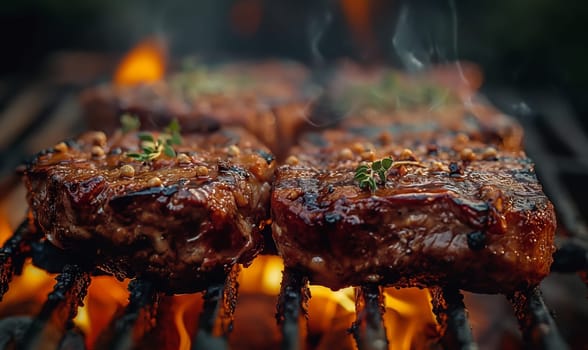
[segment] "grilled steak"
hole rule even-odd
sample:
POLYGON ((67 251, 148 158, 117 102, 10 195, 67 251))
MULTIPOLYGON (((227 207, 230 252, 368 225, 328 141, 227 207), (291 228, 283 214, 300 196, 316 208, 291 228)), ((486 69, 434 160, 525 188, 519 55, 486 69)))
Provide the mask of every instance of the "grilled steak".
MULTIPOLYGON (((448 76, 460 76, 457 71, 450 72, 448 67, 436 68, 425 76, 409 76, 403 73, 383 67, 367 68, 346 62, 337 67, 328 81, 325 91, 311 112, 311 117, 320 121, 316 124, 335 126, 345 129, 355 130, 359 128, 368 137, 374 137, 377 132, 384 137, 391 137, 396 144, 399 139, 420 139, 425 142, 434 138, 440 132, 463 133, 472 139, 514 150, 522 149, 522 138, 523 134, 521 126, 476 96, 474 87, 459 81, 451 81, 448 76), (373 128, 362 128, 367 125, 373 128)), ((474 68, 463 65, 463 73, 472 81, 476 81, 474 68)))
POLYGON ((27 167, 24 177, 28 192, 28 201, 36 220, 50 241, 60 247, 94 261, 99 267, 120 277, 138 276, 156 281, 163 290, 174 292, 184 292, 197 290, 223 277, 223 272, 234 264, 250 262, 261 249, 263 239, 260 230, 260 223, 269 217, 270 182, 276 163, 268 150, 253 137, 240 129, 226 128, 213 133, 184 135, 181 145, 175 147, 177 157, 162 155, 153 160, 144 162, 130 158, 127 152, 137 152, 140 142, 136 133, 123 135, 119 132, 109 139, 101 132, 89 132, 68 143, 61 143, 53 149, 39 154, 27 167))
POLYGON ((315 90, 309 80, 309 73, 303 66, 290 62, 267 61, 260 63, 239 63, 212 65, 199 65, 176 73, 157 83, 133 86, 123 86, 103 85, 87 91, 82 95, 82 102, 90 129, 110 132, 118 128, 120 114, 130 113, 139 117, 143 126, 148 129, 164 127, 174 118, 178 119, 184 131, 198 131, 215 130, 222 126, 242 126, 255 135, 278 155, 287 150, 299 130, 305 125, 308 102, 315 90))
POLYGON ((435 130, 427 131, 427 138, 414 137, 423 133, 392 133, 392 137, 381 137, 379 132, 404 127, 388 121, 360 126, 365 120, 352 128, 331 130, 307 135, 299 147, 293 148, 286 164, 278 168, 272 196, 273 236, 280 254, 288 266, 300 269, 309 275, 311 281, 334 289, 367 283, 407 286, 453 285, 476 292, 507 292, 538 283, 548 274, 554 248, 555 215, 553 207, 542 191, 531 162, 522 151, 512 150, 498 143, 492 145, 456 132, 435 130), (354 177, 358 165, 363 161, 371 161, 389 156, 395 161, 382 184, 377 174, 373 176, 378 186, 374 191, 360 188, 354 177))

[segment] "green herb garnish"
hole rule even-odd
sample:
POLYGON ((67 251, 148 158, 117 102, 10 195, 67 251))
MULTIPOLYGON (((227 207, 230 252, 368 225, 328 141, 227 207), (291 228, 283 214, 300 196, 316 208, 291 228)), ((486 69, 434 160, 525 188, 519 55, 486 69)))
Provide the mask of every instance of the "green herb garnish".
POLYGON ((392 159, 388 157, 375 161, 370 164, 363 164, 359 165, 356 169, 354 178, 359 184, 360 188, 364 189, 368 188, 374 193, 377 187, 376 174, 380 179, 381 183, 384 184, 386 180, 386 173, 391 167, 393 163, 392 159))
POLYGON ((386 183, 387 171, 393 167, 408 166, 412 166, 426 168, 425 165, 417 161, 401 160, 403 161, 393 161, 390 157, 386 157, 380 160, 377 160, 371 163, 361 163, 356 169, 354 179, 359 183, 359 187, 363 189, 369 188, 373 194, 377 188, 376 175, 380 178, 381 185, 386 183))
POLYGON ((120 121, 121 125, 121 129, 123 133, 124 134, 128 133, 132 131, 139 130, 141 124, 139 118, 130 114, 125 113, 121 116, 120 121))
POLYGON ((151 133, 145 132, 139 133, 138 137, 141 142, 141 153, 126 153, 127 157, 135 159, 139 161, 146 162, 156 159, 162 154, 172 158, 176 156, 176 152, 173 147, 173 145, 180 145, 182 141, 180 133, 180 125, 175 118, 165 129, 165 133, 161 133, 156 139, 151 133))

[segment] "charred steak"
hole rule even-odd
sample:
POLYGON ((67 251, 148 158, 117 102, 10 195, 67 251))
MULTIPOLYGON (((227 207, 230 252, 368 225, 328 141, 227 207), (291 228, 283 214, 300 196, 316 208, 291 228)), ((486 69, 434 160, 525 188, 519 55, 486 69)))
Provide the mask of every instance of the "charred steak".
POLYGON ((351 285, 374 283, 402 286, 417 286, 450 285, 477 292, 507 292, 538 283, 548 274, 554 248, 555 215, 553 207, 542 191, 531 162, 522 151, 510 150, 498 144, 490 145, 459 133, 435 131, 430 139, 396 136, 381 138, 372 129, 382 130, 384 124, 389 131, 399 126, 387 120, 375 126, 331 130, 306 136, 299 147, 294 147, 286 164, 278 168, 271 201, 273 220, 273 238, 286 265, 303 271, 309 275, 310 281, 336 289, 351 285), (384 184, 376 174, 377 188, 373 191, 360 187, 354 177, 358 164, 369 161, 391 157, 395 162, 385 176, 384 184))
POLYGON ((140 277, 150 279, 158 283, 160 288, 172 292, 184 292, 198 290, 215 280, 223 279, 223 272, 234 264, 250 262, 261 249, 262 241, 259 224, 269 217, 270 184, 276 163, 268 150, 249 134, 239 129, 227 128, 213 133, 184 135, 181 145, 174 147, 178 154, 174 157, 162 155, 156 159, 144 162, 130 158, 127 152, 136 152, 141 144, 136 132, 123 135, 119 132, 109 139, 101 132, 89 132, 74 140, 38 154, 25 171, 24 178, 28 191, 28 201, 36 220, 48 239, 57 246, 92 259, 99 267, 120 277, 140 277))

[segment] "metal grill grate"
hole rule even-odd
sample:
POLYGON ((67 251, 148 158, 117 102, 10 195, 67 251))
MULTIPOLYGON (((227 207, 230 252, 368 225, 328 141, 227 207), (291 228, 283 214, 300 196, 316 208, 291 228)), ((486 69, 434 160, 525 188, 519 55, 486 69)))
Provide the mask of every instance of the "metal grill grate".
MULTIPOLYGON (((53 348, 59 348, 83 299, 90 281, 90 272, 82 266, 67 264, 59 275, 54 289, 49 295, 41 311, 28 327, 19 347, 24 349, 53 348)), ((130 296, 129 304, 123 313, 113 319, 110 326, 101 336, 97 344, 96 349, 133 349, 154 325, 157 319, 157 306, 160 295, 148 281, 134 280, 129 284, 130 296)), ((229 349, 227 338, 232 328, 232 319, 237 299, 237 287, 236 280, 239 269, 235 268, 227 274, 226 282, 221 285, 212 285, 204 292, 204 305, 200 317, 199 328, 193 343, 193 349, 229 349)), ((510 297, 526 343, 534 349, 566 349, 567 345, 560 335, 554 321, 545 305, 539 288, 518 292, 510 297)), ((282 349, 305 349, 306 304, 310 296, 308 290, 306 277, 295 271, 287 269, 284 273, 279 300, 277 317, 281 325, 283 340, 282 349)), ((350 328, 359 350, 388 349, 388 344, 382 316, 384 311, 381 287, 373 284, 356 288, 356 305, 357 318, 350 328)), ((456 289, 446 288, 433 289, 433 309, 444 332, 440 344, 446 349, 478 349, 473 339, 462 296, 456 289)), ((21 264, 23 249, 14 249, 16 241, 21 246, 31 245, 32 241, 19 238, 40 239, 36 235, 22 235, 27 225, 23 224, 1 250, 6 261, 1 267, 3 275, 8 275, 21 264)), ((8 289, 9 279, 3 279, 1 289, 8 289)))

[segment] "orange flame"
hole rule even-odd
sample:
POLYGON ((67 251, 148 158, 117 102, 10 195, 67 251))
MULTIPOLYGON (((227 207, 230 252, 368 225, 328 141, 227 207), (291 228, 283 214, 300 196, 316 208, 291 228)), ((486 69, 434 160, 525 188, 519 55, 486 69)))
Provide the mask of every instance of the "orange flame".
POLYGON ((388 338, 390 343, 390 347, 396 349, 403 349, 426 348, 427 335, 435 335, 436 323, 431 304, 431 295, 427 289, 409 288, 398 289, 392 288, 387 288, 384 294, 386 311, 384 318, 388 338))
MULTIPOLYGON (((4 296, 0 305, 0 318, 5 316, 14 314, 15 311, 20 314, 34 314, 38 312, 47 295, 52 289, 55 275, 48 273, 41 269, 35 267, 29 262, 24 267, 21 275, 14 277, 7 292, 4 296)), ((2 244, 12 235, 14 229, 10 225, 6 214, 3 210, 0 214, 0 240, 2 244)))
POLYGON ((125 56, 120 63, 115 73, 114 78, 115 84, 121 86, 134 85, 142 83, 149 83, 159 81, 164 77, 167 61, 167 53, 166 46, 161 39, 149 38, 142 41, 138 44, 129 52, 125 56))
POLYGON ((97 276, 92 278, 83 306, 78 309, 78 313, 73 322, 86 334, 86 341, 88 348, 92 348, 98 336, 108 325, 111 319, 116 313, 116 312, 127 304, 129 293, 127 289, 128 281, 119 281, 113 277, 109 276, 97 276))
MULTIPOLYGON (((409 288, 400 289, 386 288, 384 294, 384 302, 386 310, 384 321, 391 348, 408 349, 426 347, 427 336, 434 332, 436 323, 432 310, 430 293, 427 289, 409 288)), ((311 285, 309 288, 312 296, 308 304, 308 329, 311 334, 327 334, 334 331, 341 330, 337 337, 333 337, 332 341, 337 342, 335 347, 353 343, 351 336, 347 334, 346 330, 355 318, 355 294, 353 288, 346 288, 336 291, 321 286, 311 285)), ((281 258, 274 256, 259 256, 250 267, 243 269, 239 277, 240 293, 262 293, 268 295, 275 295, 279 294, 282 272, 284 267, 281 258)))
POLYGON ((256 292, 268 295, 276 295, 279 293, 282 274, 284 267, 282 259, 280 257, 267 255, 269 256, 260 256, 256 258, 250 266, 242 270, 238 277, 239 291, 245 293, 254 293, 256 292))
MULTIPOLYGON (((189 306, 189 302, 182 302, 184 303, 179 303, 175 311, 174 323, 177 329, 178 334, 179 338, 179 343, 178 350, 186 350, 190 349, 191 339, 185 324, 184 319, 184 315, 189 306)), ((188 298, 186 301, 190 301, 188 298)))

